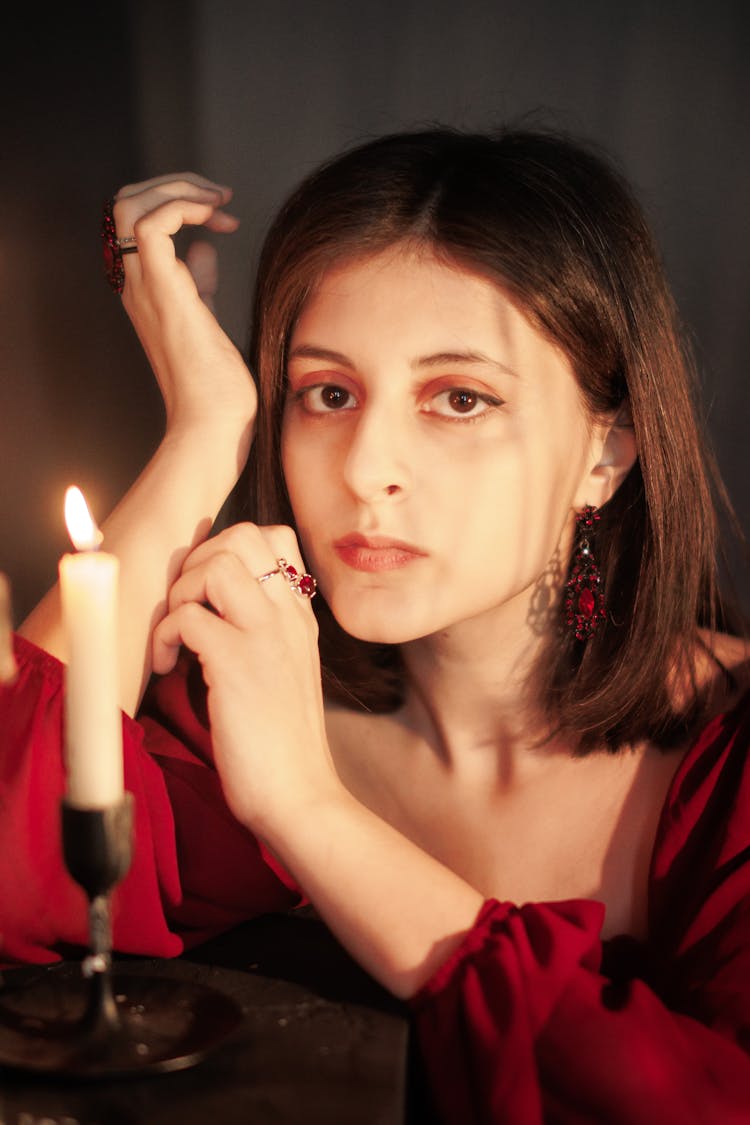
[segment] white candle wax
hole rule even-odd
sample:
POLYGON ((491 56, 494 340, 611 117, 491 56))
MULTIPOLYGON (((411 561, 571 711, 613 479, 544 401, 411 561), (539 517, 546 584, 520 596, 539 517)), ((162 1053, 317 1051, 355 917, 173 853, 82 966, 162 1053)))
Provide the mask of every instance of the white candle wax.
MULTIPOLYGON (((123 761, 117 649, 117 607, 119 562, 113 555, 93 549, 64 555, 59 562, 59 576, 66 646, 65 705, 67 800, 71 805, 81 808, 103 808, 119 802, 123 795, 123 761)), ((90 540, 97 543, 98 532, 95 528, 90 540)))

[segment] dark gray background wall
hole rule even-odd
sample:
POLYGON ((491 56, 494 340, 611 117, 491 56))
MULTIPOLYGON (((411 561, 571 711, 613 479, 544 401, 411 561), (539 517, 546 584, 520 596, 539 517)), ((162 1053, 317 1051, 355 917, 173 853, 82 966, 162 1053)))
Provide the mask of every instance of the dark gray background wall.
POLYGON ((670 277, 700 360, 712 435, 732 497, 746 528, 750 523, 750 497, 745 454, 750 388, 746 373, 750 349, 747 270, 750 261, 749 6, 742 0, 666 3, 637 0, 467 0, 380 0, 378 4, 340 0, 248 2, 237 0, 134 0, 120 5, 74 4, 39 18, 18 13, 4 31, 4 62, 0 79, 0 429, 3 471, 0 495, 0 565, 12 578, 17 623, 55 577, 57 558, 68 546, 62 522, 62 495, 71 480, 82 485, 101 519, 140 469, 161 434, 161 410, 148 368, 121 308, 102 280, 98 228, 102 200, 121 184, 167 171, 193 169, 235 187, 233 210, 243 218, 241 232, 221 244, 220 318, 238 343, 244 343, 253 264, 265 226, 286 191, 317 162, 345 145, 383 131, 440 121, 467 127, 486 127, 528 112, 606 143, 631 178, 657 231, 670 277))

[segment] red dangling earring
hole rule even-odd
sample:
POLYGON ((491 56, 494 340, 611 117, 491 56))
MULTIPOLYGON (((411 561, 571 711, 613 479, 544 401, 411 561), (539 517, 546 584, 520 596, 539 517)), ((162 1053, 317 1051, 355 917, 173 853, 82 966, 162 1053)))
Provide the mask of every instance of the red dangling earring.
POLYGON ((587 640, 606 618, 604 597, 601 587, 601 575, 590 545, 590 539, 595 525, 600 519, 598 508, 587 506, 576 515, 577 531, 577 540, 571 573, 566 585, 565 612, 566 625, 572 627, 576 640, 587 640))

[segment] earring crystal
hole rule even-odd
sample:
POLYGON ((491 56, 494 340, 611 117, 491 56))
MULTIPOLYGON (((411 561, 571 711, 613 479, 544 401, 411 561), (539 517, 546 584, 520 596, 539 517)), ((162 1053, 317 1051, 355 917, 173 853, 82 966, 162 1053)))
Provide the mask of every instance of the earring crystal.
POLYGON ((589 505, 576 515, 577 538, 570 577, 567 582, 564 608, 566 625, 573 630, 576 639, 582 641, 587 640, 606 618, 606 612, 600 572, 591 547, 591 540, 595 526, 601 517, 598 509, 589 505))

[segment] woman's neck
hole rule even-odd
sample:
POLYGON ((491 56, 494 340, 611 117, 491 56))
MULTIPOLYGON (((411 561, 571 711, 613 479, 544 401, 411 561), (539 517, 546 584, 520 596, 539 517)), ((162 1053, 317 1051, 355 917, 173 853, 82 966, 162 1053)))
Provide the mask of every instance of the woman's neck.
POLYGON ((404 645, 402 651, 408 686, 401 719, 429 742, 451 772, 493 771, 497 779, 510 784, 520 775, 549 762, 551 755, 570 752, 550 740, 541 705, 531 697, 530 674, 543 639, 530 629, 525 616, 497 612, 466 621, 440 633, 404 645))

